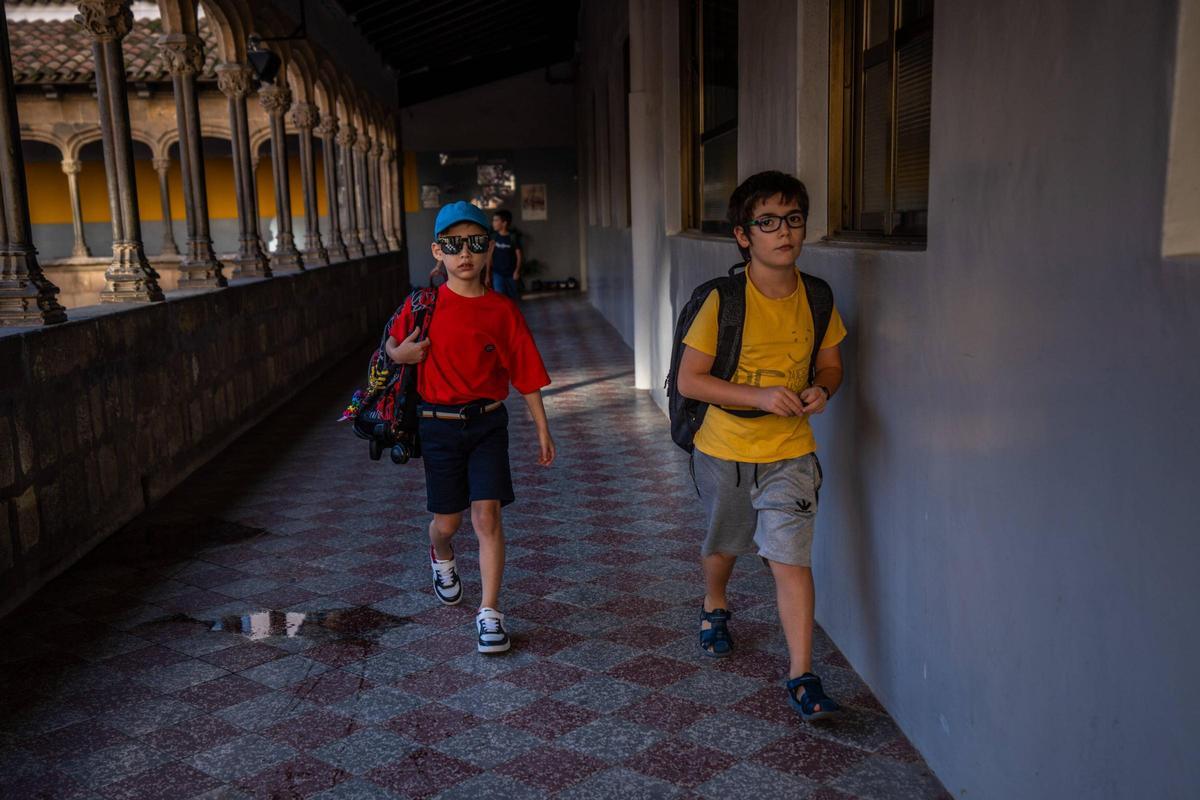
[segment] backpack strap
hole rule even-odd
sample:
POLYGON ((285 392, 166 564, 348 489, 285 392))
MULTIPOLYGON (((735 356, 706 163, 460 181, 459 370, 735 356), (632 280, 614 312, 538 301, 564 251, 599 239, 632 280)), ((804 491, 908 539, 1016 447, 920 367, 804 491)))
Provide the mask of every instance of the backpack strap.
POLYGON ((808 385, 812 386, 815 380, 816 368, 816 357, 829 326, 834 305, 833 293, 829 284, 823 279, 801 272, 810 311, 812 316, 814 335, 812 352, 809 365, 808 385))
POLYGON ((718 330, 716 352, 710 374, 727 381, 735 374, 740 355, 746 311, 745 295, 747 278, 744 271, 735 274, 731 273, 728 279, 717 281, 715 289, 718 294, 718 330))
MULTIPOLYGON (((746 289, 747 277, 744 264, 736 264, 728 270, 729 277, 716 284, 719 300, 717 350, 710 374, 728 381, 734 376, 740 356, 746 313, 746 289)), ((738 417, 751 418, 766 416, 767 412, 756 409, 732 409, 717 405, 724 412, 738 417)))
POLYGON ((414 327, 422 329, 428 335, 427 323, 434 310, 438 292, 437 288, 424 287, 414 289, 410 296, 411 304, 415 318, 414 327))

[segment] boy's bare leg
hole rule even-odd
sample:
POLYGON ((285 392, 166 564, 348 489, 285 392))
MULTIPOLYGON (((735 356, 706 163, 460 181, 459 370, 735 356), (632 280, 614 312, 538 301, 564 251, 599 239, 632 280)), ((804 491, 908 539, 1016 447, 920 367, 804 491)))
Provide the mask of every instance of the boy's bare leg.
POLYGON ((429 538, 437 560, 447 560, 453 557, 453 550, 450 543, 452 537, 462 523, 462 512, 452 514, 439 514, 435 513, 429 527, 429 538))
MULTIPOLYGON (((815 590, 811 568, 769 561, 776 585, 778 610, 790 657, 789 678, 796 678, 811 670, 814 621, 815 590)), ((821 710, 818 704, 815 710, 821 710)))
POLYGON ((502 527, 500 500, 483 500, 472 502, 471 513, 472 524, 479 542, 479 555, 482 591, 480 607, 497 609, 505 556, 505 546, 502 527))
MULTIPOLYGON (((711 611, 718 608, 728 609, 728 602, 726 596, 726 589, 736 562, 736 556, 719 553, 716 553, 703 557, 702 562, 705 579, 705 586, 704 611, 711 611)), ((705 630, 712 627, 705 619, 701 624, 701 629, 705 630)))

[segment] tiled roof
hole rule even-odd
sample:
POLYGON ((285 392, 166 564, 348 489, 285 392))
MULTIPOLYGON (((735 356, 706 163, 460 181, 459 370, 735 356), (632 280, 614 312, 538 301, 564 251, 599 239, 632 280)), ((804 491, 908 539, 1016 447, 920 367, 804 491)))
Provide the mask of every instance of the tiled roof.
MULTIPOLYGON (((89 83, 94 80, 93 54, 89 36, 74 21, 40 20, 12 20, 9 25, 14 74, 17 84, 62 84, 89 83)), ((156 42, 162 34, 161 19, 137 19, 123 43, 127 80, 152 82, 171 80, 156 42)), ((215 80, 215 68, 217 61, 216 41, 207 19, 200 18, 199 33, 205 42, 206 57, 201 80, 215 80)))

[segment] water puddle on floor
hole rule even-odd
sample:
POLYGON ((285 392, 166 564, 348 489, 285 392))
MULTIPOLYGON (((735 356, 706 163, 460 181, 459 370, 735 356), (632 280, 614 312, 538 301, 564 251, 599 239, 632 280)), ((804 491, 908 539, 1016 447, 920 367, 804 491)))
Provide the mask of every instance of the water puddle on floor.
POLYGON ((387 614, 368 607, 357 607, 337 610, 313 612, 283 611, 274 610, 250 612, 240 615, 229 615, 209 623, 209 630, 236 633, 255 641, 275 637, 291 637, 303 636, 307 638, 326 639, 357 638, 412 623, 410 618, 387 614))

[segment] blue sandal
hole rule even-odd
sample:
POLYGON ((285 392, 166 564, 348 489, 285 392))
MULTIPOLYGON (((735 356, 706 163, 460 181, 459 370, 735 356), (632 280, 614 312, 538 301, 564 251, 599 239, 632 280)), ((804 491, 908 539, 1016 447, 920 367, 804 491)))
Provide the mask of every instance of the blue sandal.
POLYGON ((826 695, 823 689, 820 678, 811 672, 807 672, 801 676, 788 680, 786 684, 790 704, 800 715, 805 721, 812 721, 832 718, 841 711, 840 705, 826 695), (821 711, 814 710, 817 705, 821 705, 821 711), (798 689, 800 693, 798 698, 798 689))
POLYGON ((717 658, 722 658, 731 655, 733 650, 733 641, 726 624, 731 617, 731 613, 725 609, 715 609, 709 613, 702 608, 701 617, 703 621, 709 622, 711 627, 706 630, 702 629, 700 633, 700 648, 705 655, 717 658))

